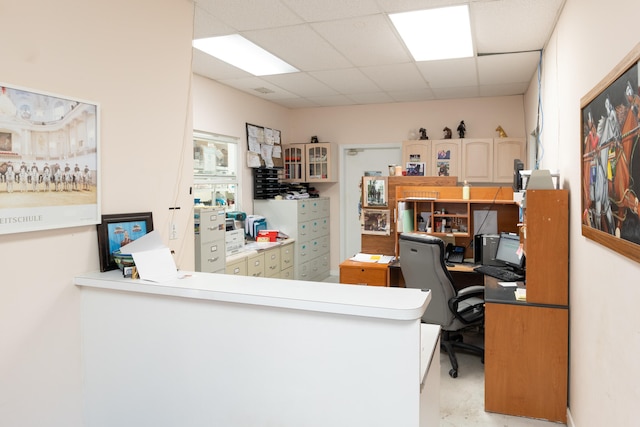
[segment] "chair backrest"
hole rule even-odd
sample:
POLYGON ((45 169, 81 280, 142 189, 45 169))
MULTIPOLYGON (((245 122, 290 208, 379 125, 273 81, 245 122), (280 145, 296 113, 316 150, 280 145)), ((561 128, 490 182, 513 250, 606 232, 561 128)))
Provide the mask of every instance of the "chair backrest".
POLYGON ((405 283, 407 288, 431 289, 432 298, 422 318, 423 323, 438 324, 445 327, 451 324, 455 318, 447 302, 456 294, 452 278, 445 265, 444 252, 445 248, 443 240, 437 237, 423 234, 411 233, 402 233, 399 238, 400 256, 399 256, 401 268, 405 283))

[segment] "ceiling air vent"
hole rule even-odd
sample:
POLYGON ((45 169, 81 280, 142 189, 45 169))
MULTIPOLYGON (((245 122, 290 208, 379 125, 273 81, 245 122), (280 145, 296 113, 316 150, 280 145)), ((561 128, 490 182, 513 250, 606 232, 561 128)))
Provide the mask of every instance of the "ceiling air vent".
POLYGON ((261 87, 252 89, 260 93, 265 94, 276 93, 272 90, 264 87, 261 87))

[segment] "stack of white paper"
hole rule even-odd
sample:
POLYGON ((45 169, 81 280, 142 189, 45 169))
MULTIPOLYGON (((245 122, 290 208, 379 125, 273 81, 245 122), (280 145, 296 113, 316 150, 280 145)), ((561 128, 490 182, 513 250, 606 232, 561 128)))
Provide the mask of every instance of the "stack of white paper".
POLYGON ((138 274, 141 279, 157 282, 163 282, 178 278, 178 272, 172 255, 170 249, 163 244, 159 235, 156 231, 151 231, 145 235, 126 245, 120 248, 121 253, 132 255, 138 274))

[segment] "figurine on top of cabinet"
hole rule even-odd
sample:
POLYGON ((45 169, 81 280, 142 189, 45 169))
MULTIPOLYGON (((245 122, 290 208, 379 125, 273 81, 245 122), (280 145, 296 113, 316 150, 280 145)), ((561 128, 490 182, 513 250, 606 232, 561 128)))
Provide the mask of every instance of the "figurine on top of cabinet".
POLYGON ((466 126, 463 119, 458 126, 457 129, 459 136, 459 138, 465 138, 466 126))
POLYGON ((501 126, 502 125, 498 125, 495 131, 497 131, 500 138, 506 138, 507 136, 506 132, 505 132, 501 126))
POLYGON ((444 135, 444 139, 451 139, 452 137, 452 132, 450 128, 446 127, 443 129, 444 135))
POLYGON ((310 142, 311 143, 318 143, 319 141, 317 136, 312 136, 310 142))
POLYGON ((427 130, 425 128, 421 128, 419 129, 420 135, 420 140, 427 140, 430 138, 427 135, 427 130))

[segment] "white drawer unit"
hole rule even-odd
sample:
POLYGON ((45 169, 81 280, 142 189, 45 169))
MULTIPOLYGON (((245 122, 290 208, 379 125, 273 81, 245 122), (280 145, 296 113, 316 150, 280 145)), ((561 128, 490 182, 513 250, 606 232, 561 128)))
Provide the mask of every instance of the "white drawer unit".
POLYGON ((322 197, 300 200, 254 200, 254 214, 265 216, 270 229, 276 229, 285 233, 295 240, 294 278, 298 280, 313 280, 320 281, 329 276, 330 207, 329 198, 322 197))
POLYGON ((226 262, 225 235, 226 217, 224 208, 220 207, 196 207, 194 211, 195 253, 195 271, 209 272, 214 273, 224 273, 226 262))
POLYGON ((245 246, 241 252, 228 256, 225 272, 226 274, 247 276, 279 278, 293 279, 294 275, 295 245, 293 240, 290 239, 285 241, 264 246, 260 243, 251 243, 245 246))

